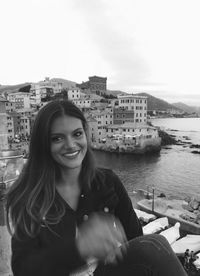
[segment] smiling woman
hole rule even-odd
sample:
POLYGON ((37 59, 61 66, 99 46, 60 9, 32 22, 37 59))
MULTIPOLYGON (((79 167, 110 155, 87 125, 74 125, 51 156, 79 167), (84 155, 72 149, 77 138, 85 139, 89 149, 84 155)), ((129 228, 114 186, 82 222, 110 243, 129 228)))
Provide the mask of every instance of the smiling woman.
POLYGON ((33 127, 30 144, 29 157, 18 179, 10 188, 6 197, 7 226, 12 236, 12 259, 11 263, 14 276, 52 276, 57 275, 61 276, 74 275, 82 276, 91 275, 100 276, 135 275, 139 276, 158 275, 166 276, 177 275, 185 275, 182 267, 166 240, 162 237, 154 235, 147 237, 143 237, 140 223, 134 211, 129 197, 121 181, 112 171, 96 167, 89 143, 87 122, 81 110, 69 101, 54 101, 49 103, 40 110, 37 116, 33 127), (167 263, 171 264, 167 269, 163 270, 167 263))
POLYGON ((62 167, 66 170, 68 168, 77 168, 80 172, 82 162, 84 158, 87 151, 87 141, 86 134, 83 128, 81 120, 70 116, 65 115, 65 116, 55 119, 52 125, 51 130, 51 154, 54 160, 62 167))

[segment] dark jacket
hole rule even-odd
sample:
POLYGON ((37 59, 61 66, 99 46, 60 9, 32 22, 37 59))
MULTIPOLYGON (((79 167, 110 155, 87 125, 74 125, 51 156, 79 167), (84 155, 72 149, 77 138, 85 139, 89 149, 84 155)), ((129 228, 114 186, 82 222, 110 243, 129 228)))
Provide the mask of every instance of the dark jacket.
MULTIPOLYGON (((39 234, 34 238, 26 238, 22 240, 18 240, 13 237, 12 240, 12 263, 11 261, 14 276, 67 276, 69 272, 84 264, 84 260, 80 256, 75 243, 76 227, 82 223, 86 216, 88 216, 94 212, 105 212, 105 211, 115 215, 121 222, 124 228, 128 240, 140 235, 142 235, 142 229, 140 224, 132 207, 131 201, 123 185, 117 176, 111 170, 101 169, 97 171, 95 178, 92 183, 91 189, 86 192, 81 194, 77 210, 75 211, 62 199, 66 207, 66 212, 59 224, 46 226, 42 224, 39 234)), ((61 196, 56 192, 56 198, 61 196)))

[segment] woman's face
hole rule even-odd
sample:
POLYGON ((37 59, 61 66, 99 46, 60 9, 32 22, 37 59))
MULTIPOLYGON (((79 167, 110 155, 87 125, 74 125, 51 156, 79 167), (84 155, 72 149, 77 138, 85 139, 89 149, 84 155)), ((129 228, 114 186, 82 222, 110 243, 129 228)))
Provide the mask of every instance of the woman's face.
POLYGON ((87 140, 85 131, 83 128, 82 121, 78 118, 65 115, 54 120, 51 129, 51 153, 52 157, 62 169, 73 169, 77 168, 81 169, 82 163, 87 151, 87 140))

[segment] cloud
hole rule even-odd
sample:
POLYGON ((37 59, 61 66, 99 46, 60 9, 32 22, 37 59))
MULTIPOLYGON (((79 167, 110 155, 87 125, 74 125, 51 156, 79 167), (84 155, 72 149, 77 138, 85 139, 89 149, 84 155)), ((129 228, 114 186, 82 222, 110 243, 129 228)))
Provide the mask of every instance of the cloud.
POLYGON ((91 43, 93 43, 98 53, 108 65, 109 71, 108 79, 112 79, 111 86, 120 89, 120 85, 125 84, 127 88, 135 85, 144 84, 147 80, 149 73, 148 65, 136 48, 136 41, 133 35, 135 29, 127 29, 127 25, 123 25, 124 16, 120 16, 113 5, 109 6, 108 1, 106 2, 101 0, 97 1, 85 0, 84 3, 80 0, 75 0, 74 3, 75 7, 87 26, 91 43))

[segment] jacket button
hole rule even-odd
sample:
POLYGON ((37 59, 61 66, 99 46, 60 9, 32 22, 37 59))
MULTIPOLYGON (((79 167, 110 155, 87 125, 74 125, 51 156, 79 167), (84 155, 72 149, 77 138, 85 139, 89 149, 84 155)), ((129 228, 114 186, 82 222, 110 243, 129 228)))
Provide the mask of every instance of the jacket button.
POLYGON ((87 221, 88 219, 88 215, 84 215, 83 218, 84 221, 87 221))

